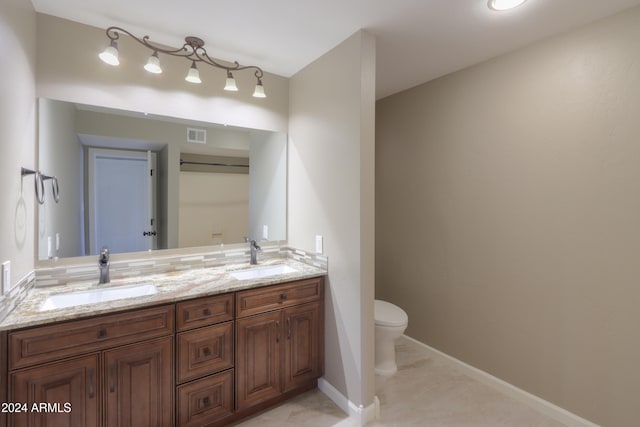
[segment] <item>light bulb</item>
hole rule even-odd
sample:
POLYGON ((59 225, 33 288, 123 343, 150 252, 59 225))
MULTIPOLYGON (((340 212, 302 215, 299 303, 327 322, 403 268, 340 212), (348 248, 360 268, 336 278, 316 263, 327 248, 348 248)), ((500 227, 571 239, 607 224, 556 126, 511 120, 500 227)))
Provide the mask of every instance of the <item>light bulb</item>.
POLYGON ((519 6, 527 0, 490 0, 488 4, 489 8, 496 11, 502 11, 512 9, 519 6))
POLYGON ((115 66, 119 65, 117 43, 115 40, 111 40, 110 44, 104 51, 99 54, 99 58, 104 62, 109 65, 115 66))
POLYGON ((201 80, 199 75, 199 71, 196 65, 194 60, 189 70, 187 75, 185 78, 185 80, 191 83, 201 83, 201 80))
POLYGON ((227 75, 226 82, 224 89, 224 90, 229 91, 238 91, 238 90, 235 79, 230 71, 227 71, 227 75))
POLYGON ((151 73, 158 74, 162 73, 162 69, 160 65, 159 57, 157 52, 154 52, 149 58, 145 66, 144 65, 144 69, 151 73))
POLYGON ((253 97, 260 98, 266 98, 266 95, 262 83, 261 79, 258 79, 258 81, 255 87, 254 94, 253 92, 253 97))

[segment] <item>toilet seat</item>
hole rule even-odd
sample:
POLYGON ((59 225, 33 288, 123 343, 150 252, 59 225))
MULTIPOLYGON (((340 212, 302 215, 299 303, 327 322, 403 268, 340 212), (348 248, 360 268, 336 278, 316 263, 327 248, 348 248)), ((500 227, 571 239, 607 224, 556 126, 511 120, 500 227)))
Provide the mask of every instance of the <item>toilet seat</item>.
POLYGON ((406 325, 408 322, 408 316, 404 310, 397 306, 386 301, 378 300, 374 300, 374 316, 376 325, 395 327, 406 325))

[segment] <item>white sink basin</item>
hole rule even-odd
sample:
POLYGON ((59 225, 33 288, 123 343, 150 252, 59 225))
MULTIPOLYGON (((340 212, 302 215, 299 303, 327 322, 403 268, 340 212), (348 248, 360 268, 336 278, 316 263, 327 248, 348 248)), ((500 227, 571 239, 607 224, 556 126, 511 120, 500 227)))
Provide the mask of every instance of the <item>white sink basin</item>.
POLYGON ((50 310, 104 302, 122 299, 133 298, 157 294, 157 289, 151 282, 127 286, 115 286, 83 291, 55 294, 49 296, 40 307, 39 311, 45 311, 50 310))
POLYGON ((263 278, 278 275, 292 273, 298 271, 286 265, 279 264, 278 265, 259 267, 249 269, 230 272, 230 275, 238 280, 247 280, 263 278))

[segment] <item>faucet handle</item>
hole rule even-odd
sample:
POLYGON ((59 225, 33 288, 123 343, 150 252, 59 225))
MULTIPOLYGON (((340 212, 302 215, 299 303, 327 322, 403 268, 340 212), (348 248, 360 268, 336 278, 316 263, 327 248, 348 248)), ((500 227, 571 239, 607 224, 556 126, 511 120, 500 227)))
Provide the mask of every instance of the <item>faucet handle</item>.
POLYGON ((109 261, 110 256, 108 247, 104 246, 105 247, 102 247, 99 258, 99 262, 104 263, 110 262, 109 261))
POLYGON ((110 261, 109 256, 109 250, 107 246, 103 246, 100 253, 99 258, 98 265, 100 273, 99 284, 110 283, 109 274, 110 261))
POLYGON ((253 247, 258 250, 262 250, 261 249, 257 244, 256 240, 254 239, 248 238, 250 237, 245 237, 245 242, 247 243, 252 247, 253 247))

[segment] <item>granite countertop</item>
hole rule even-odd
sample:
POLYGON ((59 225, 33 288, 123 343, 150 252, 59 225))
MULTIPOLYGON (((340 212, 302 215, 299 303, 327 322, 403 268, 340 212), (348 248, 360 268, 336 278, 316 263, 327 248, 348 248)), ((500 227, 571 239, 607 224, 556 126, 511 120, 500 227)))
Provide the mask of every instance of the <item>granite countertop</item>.
POLYGON ((194 269, 149 275, 132 278, 113 280, 110 284, 98 286, 95 282, 78 282, 70 284, 50 287, 36 287, 30 290, 25 298, 0 324, 0 330, 15 329, 102 314, 108 314, 118 311, 149 306, 230 292, 325 275, 327 273, 323 269, 290 259, 273 259, 262 262, 258 265, 250 265, 246 262, 218 267, 194 269), (142 283, 153 283, 157 289, 157 294, 147 296, 121 299, 111 301, 43 311, 38 310, 49 295, 111 287, 133 285, 142 283), (235 271, 259 267, 265 267, 283 264, 293 268, 295 272, 276 275, 264 278, 239 280, 228 274, 235 271))

